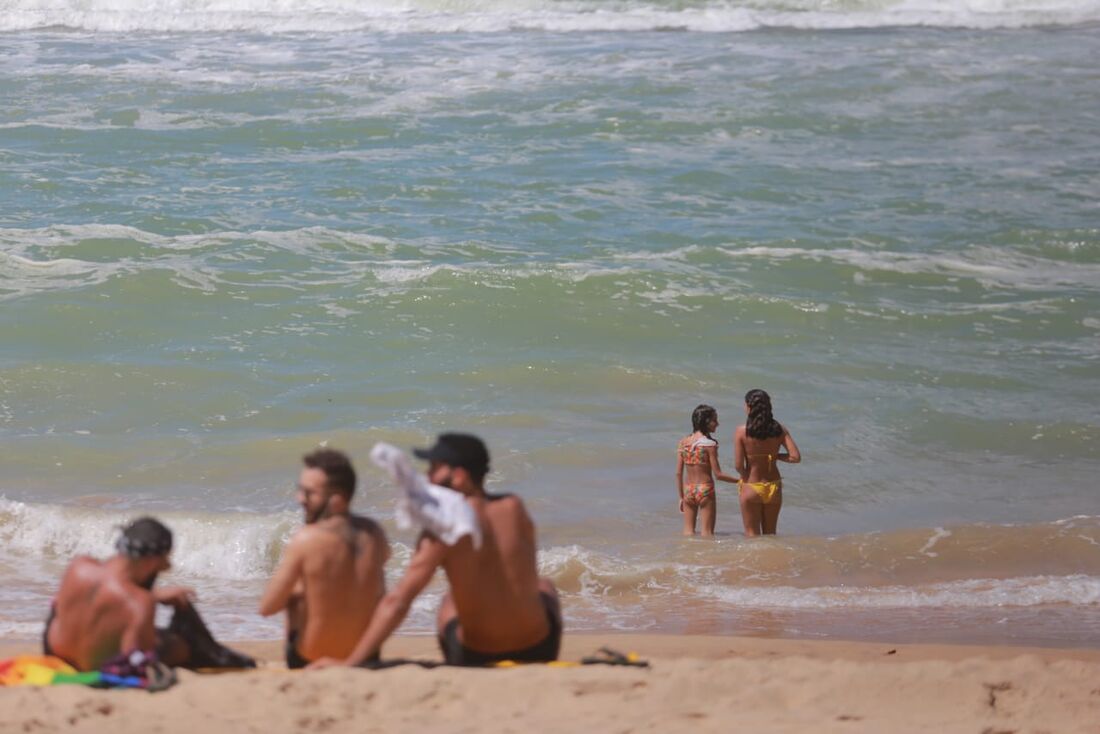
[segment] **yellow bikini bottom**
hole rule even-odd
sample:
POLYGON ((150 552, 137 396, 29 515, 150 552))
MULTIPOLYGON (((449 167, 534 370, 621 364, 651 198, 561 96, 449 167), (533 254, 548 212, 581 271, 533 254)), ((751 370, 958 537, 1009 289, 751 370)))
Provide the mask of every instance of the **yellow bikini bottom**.
POLYGON ((763 504, 770 504, 776 495, 782 488, 782 480, 767 482, 746 482, 742 480, 738 483, 743 486, 749 486, 755 491, 763 504))

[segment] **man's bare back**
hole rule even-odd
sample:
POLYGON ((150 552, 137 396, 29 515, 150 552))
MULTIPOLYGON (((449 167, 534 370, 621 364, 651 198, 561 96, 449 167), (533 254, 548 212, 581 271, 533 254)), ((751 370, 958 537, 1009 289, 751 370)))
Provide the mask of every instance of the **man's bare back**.
POLYGON ((445 550, 442 564, 449 580, 451 609, 445 601, 438 617, 443 626, 456 613, 459 621, 461 642, 467 647, 487 653, 521 650, 537 643, 548 635, 550 623, 542 592, 548 591, 541 583, 537 572, 535 527, 521 500, 513 495, 468 497, 467 501, 477 513, 483 536, 481 548, 475 550, 468 537, 445 550))
POLYGON ((296 618, 290 623, 297 628, 297 649, 307 660, 326 656, 345 656, 352 650, 370 621, 376 606, 385 591, 384 565, 390 553, 383 529, 370 519, 356 516, 337 516, 318 521, 299 530, 295 540, 296 552, 300 557, 299 596, 291 607, 296 618))
POLYGON ((124 651, 136 649, 152 650, 156 643, 154 627, 155 601, 152 593, 130 581, 122 574, 122 565, 111 560, 104 562, 82 556, 72 561, 63 577, 51 614, 51 621, 45 633, 46 648, 53 654, 67 661, 79 670, 96 670, 106 661, 124 651))
POLYGON ((349 508, 358 480, 347 454, 329 448, 320 448, 305 456, 297 487, 297 499, 303 510, 304 525, 292 537, 260 603, 260 613, 265 616, 287 610, 286 664, 290 668, 304 667, 312 660, 327 656, 347 656, 364 632, 385 589, 384 566, 389 556, 389 546, 381 526, 368 518, 352 515, 349 508))

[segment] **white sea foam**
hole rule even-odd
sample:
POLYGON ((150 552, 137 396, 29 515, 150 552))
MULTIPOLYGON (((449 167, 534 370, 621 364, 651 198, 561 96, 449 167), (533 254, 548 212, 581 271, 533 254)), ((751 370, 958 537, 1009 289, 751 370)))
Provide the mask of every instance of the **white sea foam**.
MULTIPOLYGON (((899 585, 853 584, 791 585, 811 581, 784 562, 785 576, 777 581, 774 571, 764 571, 773 555, 821 555, 820 543, 794 539, 783 544, 737 544, 736 553, 741 568, 732 574, 723 543, 700 545, 696 553, 679 559, 627 557, 574 544, 548 547, 539 551, 539 572, 555 581, 561 590, 571 629, 647 629, 661 626, 661 609, 686 603, 727 604, 732 608, 801 611, 844 609, 1020 609, 1045 605, 1092 607, 1100 606, 1100 577, 1081 574, 969 579, 899 585)), ((176 534, 170 583, 184 583, 197 588, 203 611, 218 634, 228 639, 275 638, 280 633, 277 621, 261 619, 252 611, 291 531, 300 521, 294 513, 257 514, 240 512, 214 514, 159 512, 176 534)), ((0 603, 0 635, 28 637, 38 634, 40 618, 65 562, 75 553, 108 556, 118 527, 137 513, 123 509, 44 505, 0 499, 0 567, 11 590, 0 603)), ((414 606, 402 631, 415 634, 430 632, 445 582, 440 575, 414 606)), ((400 577, 412 551, 408 542, 394 542, 386 576, 391 586, 400 577)), ((1047 524, 1061 535, 1095 527, 1095 518, 1081 517, 1047 524)), ((924 552, 958 532, 935 528, 918 552, 924 552)), ((904 555, 913 553, 912 539, 903 533, 894 552, 904 555)), ((846 557, 855 538, 836 538, 838 558, 846 557)), ((976 532, 996 532, 999 526, 980 526, 976 532)), ((1020 528, 1009 525, 1004 532, 1015 536, 1020 528)))
POLYGON ((27 622, 0 620, 0 638, 12 637, 13 638, 32 638, 42 634, 43 626, 43 621, 27 622))
POLYGON ((703 586, 697 590, 698 594, 745 608, 760 608, 798 610, 849 608, 855 609, 977 608, 1026 607, 1051 604, 1100 605, 1100 577, 1080 575, 1063 576, 1040 576, 1003 579, 975 579, 919 586, 886 586, 882 587, 838 586, 799 588, 784 586, 756 587, 703 586))
MULTIPOLYGON (((180 572, 193 577, 232 580, 251 580, 267 578, 281 549, 299 518, 291 513, 268 514, 228 513, 203 515, 167 512, 157 514, 174 532, 173 566, 180 572)), ((0 497, 0 542, 4 555, 37 558, 67 559, 78 554, 101 556, 110 555, 120 527, 140 513, 123 509, 115 510, 17 502, 0 497)))
POLYGON ((859 269, 865 278, 868 273, 928 274, 951 278, 971 279, 983 285, 1035 290, 1068 286, 1093 290, 1100 281, 1100 265, 1060 262, 984 246, 974 246, 956 253, 907 253, 846 248, 826 249, 762 246, 720 248, 729 258, 768 260, 805 260, 849 266, 859 269))
POLYGON ((936 527, 931 536, 922 548, 917 552, 928 557, 936 557, 937 553, 931 550, 940 540, 950 537, 952 533, 944 528, 936 527))
POLYGON ((683 30, 697 32, 737 32, 761 28, 836 29, 917 26, 957 28, 1008 28, 1089 23, 1100 20, 1100 2, 1055 0, 897 0, 890 2, 859 0, 840 4, 825 0, 768 0, 761 2, 714 0, 683 4, 590 0, 567 2, 541 0, 320 0, 306 5, 280 0, 77 0, 4 0, 0 8, 0 30, 20 30, 58 26, 95 31, 121 32, 134 31, 249 31, 265 33, 371 31, 392 32, 497 32, 515 30, 538 30, 558 32, 683 30))

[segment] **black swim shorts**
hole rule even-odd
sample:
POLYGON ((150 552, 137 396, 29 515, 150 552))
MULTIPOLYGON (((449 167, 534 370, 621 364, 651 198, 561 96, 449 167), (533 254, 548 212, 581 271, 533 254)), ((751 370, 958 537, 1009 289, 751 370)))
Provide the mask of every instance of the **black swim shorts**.
POLYGON ((547 662, 557 660, 559 653, 562 634, 562 625, 559 615, 555 613, 557 605, 554 599, 548 594, 540 591, 540 596, 547 613, 550 629, 546 637, 539 642, 523 650, 495 653, 484 653, 465 647, 458 638, 459 621, 457 617, 448 622, 438 639, 445 662, 449 665, 464 666, 483 666, 505 660, 519 662, 547 662))

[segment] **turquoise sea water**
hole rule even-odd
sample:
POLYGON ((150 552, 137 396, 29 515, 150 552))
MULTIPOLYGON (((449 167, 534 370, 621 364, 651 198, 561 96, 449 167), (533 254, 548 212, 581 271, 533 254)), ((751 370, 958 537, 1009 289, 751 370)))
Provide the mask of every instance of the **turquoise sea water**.
MULTIPOLYGON (((246 638, 278 633, 250 612, 297 514, 290 498, 300 455, 322 440, 350 451, 363 468, 362 510, 387 515, 393 491, 365 462, 374 440, 417 446, 442 429, 476 430, 490 442, 497 488, 521 492, 540 523, 543 568, 562 586, 573 628, 1034 641, 1094 645, 1100 640, 1100 407, 1100 75, 1096 72, 1100 4, 1012 3, 522 3, 320 5, 306 13, 256 2, 53 5, 0 1, 0 517, 0 633, 33 635, 61 565, 72 551, 108 552, 113 525, 142 510, 166 514, 180 533, 177 579, 197 586, 222 634, 246 638), (672 477, 675 445, 699 401, 719 407, 724 461, 747 388, 765 387, 806 457, 787 471, 779 540, 741 541, 734 493, 719 496, 719 541, 681 541, 672 477)), ((433 596, 415 610, 409 631, 428 629, 433 596)), ((411 540, 400 533, 395 575, 411 540)))

